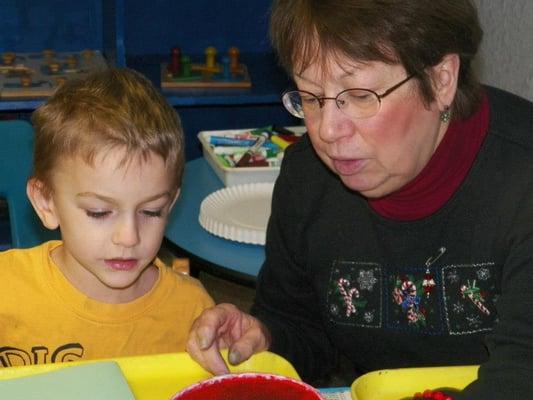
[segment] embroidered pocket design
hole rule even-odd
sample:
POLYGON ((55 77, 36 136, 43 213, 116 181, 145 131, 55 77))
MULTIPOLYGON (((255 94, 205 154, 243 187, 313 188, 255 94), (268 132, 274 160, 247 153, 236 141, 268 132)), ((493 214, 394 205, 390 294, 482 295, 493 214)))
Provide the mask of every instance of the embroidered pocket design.
POLYGON ((441 334, 445 329, 444 325, 442 296, 441 285, 439 275, 435 269, 431 271, 426 268, 420 268, 413 267, 389 276, 389 285, 387 291, 389 295, 386 301, 388 312, 387 320, 390 327, 401 331, 422 332, 429 334, 441 334))
POLYGON ((331 272, 330 281, 328 292, 328 306, 330 318, 333 322, 362 327, 380 327, 382 322, 382 305, 381 301, 382 287, 381 269, 377 264, 342 261, 335 261, 331 272))
POLYGON ((393 290, 393 299, 396 304, 401 307, 401 309, 405 316, 407 323, 416 325, 425 326, 426 324, 425 312, 426 312, 425 308, 421 307, 421 298, 419 294, 419 290, 414 282, 412 276, 405 276, 401 277, 397 277, 394 289, 393 290))
POLYGON ((497 317, 495 305, 497 300, 494 267, 493 263, 449 266, 443 268, 444 293, 447 325, 451 335, 458 335, 492 330, 497 317))

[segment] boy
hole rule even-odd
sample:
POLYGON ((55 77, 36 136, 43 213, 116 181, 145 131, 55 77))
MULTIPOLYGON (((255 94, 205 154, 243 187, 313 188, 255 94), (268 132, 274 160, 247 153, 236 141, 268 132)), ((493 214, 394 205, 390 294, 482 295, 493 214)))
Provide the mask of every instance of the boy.
POLYGON ((32 117, 35 130, 34 173, 27 185, 28 196, 43 224, 50 229, 60 228, 61 241, 51 241, 31 249, 14 249, 0 254, 0 281, 4 284, 0 294, 0 362, 2 366, 11 366, 183 351, 189 327, 202 310, 213 305, 212 300, 198 281, 164 266, 156 257, 162 241, 167 218, 178 196, 184 164, 184 139, 179 117, 147 79, 132 70, 109 69, 96 72, 81 80, 66 82, 32 117))

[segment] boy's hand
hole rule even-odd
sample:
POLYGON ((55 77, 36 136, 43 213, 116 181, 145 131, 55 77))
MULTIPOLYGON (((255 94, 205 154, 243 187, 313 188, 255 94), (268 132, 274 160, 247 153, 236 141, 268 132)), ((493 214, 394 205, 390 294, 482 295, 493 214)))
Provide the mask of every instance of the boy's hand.
POLYGON ((187 346, 187 351, 202 367, 216 375, 228 373, 228 368, 220 353, 220 349, 229 348, 229 361, 233 366, 248 359, 251 355, 268 349, 270 342, 270 334, 267 328, 257 319, 241 311, 232 304, 220 304, 212 308, 204 311, 193 324, 190 331, 187 346))

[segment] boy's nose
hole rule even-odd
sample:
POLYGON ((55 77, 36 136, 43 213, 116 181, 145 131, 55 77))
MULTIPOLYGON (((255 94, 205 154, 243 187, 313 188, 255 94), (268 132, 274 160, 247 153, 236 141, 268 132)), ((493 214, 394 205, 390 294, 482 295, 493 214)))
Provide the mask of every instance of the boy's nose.
POLYGON ((132 247, 139 243, 139 234, 137 224, 135 218, 129 217, 124 217, 116 226, 113 235, 112 240, 114 244, 126 247, 132 247))

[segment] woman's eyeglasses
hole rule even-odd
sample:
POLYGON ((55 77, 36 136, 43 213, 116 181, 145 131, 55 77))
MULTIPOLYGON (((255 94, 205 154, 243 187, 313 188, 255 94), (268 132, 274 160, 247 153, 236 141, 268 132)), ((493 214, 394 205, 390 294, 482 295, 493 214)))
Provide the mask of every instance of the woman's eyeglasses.
POLYGON ((381 105, 381 100, 408 81, 415 75, 413 73, 400 82, 388 89, 384 93, 380 94, 368 89, 356 88, 343 90, 335 97, 320 97, 310 92, 301 90, 287 91, 282 96, 282 101, 285 108, 294 116, 302 119, 307 117, 312 118, 316 116, 324 105, 326 100, 333 100, 338 108, 345 114, 350 117, 359 119, 372 117, 377 114, 381 105))

